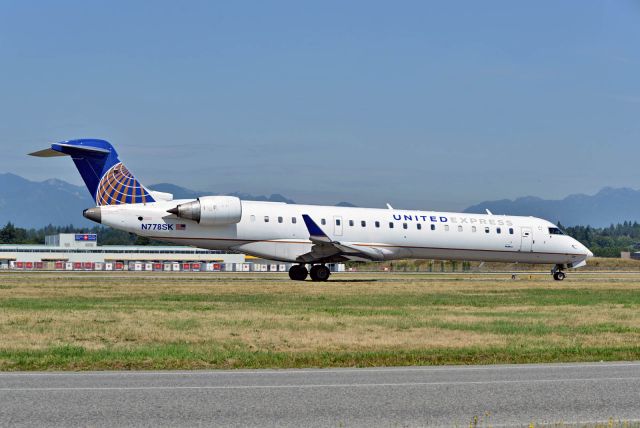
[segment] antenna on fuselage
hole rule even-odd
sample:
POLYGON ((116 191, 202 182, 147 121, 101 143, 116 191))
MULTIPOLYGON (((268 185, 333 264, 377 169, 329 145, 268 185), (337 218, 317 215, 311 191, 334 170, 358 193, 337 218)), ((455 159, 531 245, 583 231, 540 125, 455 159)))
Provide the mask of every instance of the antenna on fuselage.
POLYGON ((491 211, 488 209, 486 209, 486 213, 489 215, 493 215, 491 211))
POLYGON ((386 203, 387 208, 391 210, 395 209, 388 203, 386 203))

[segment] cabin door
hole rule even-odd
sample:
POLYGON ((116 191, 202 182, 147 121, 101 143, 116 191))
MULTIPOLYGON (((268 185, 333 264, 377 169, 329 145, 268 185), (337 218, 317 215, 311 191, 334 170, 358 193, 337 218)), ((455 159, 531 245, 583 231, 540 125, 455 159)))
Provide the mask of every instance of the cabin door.
POLYGON ((532 252, 532 229, 529 227, 522 227, 521 230, 521 247, 520 251, 532 252))
POLYGON ((340 216, 334 216, 334 235, 337 236, 342 236, 343 232, 343 224, 342 217, 340 216))

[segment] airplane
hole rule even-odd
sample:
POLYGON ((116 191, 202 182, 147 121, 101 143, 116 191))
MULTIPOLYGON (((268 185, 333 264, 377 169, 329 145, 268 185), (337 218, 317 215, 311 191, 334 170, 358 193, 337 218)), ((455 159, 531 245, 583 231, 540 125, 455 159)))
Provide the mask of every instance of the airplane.
POLYGON ((483 214, 392 209, 387 203, 387 209, 306 205, 242 200, 233 196, 205 195, 192 200, 174 200, 171 194, 151 190, 141 184, 120 160, 114 147, 108 141, 97 139, 75 139, 52 144, 49 148, 29 154, 40 157, 71 156, 97 206, 84 210, 83 215, 94 222, 149 238, 207 249, 232 251, 272 260, 293 263, 288 276, 293 280, 304 281, 309 275, 313 281, 327 281, 331 273, 326 264, 350 261, 385 261, 410 258, 423 259, 542 264, 554 265, 550 273, 559 281, 565 278, 564 269, 582 267, 593 255, 591 251, 547 220, 531 217, 483 214))

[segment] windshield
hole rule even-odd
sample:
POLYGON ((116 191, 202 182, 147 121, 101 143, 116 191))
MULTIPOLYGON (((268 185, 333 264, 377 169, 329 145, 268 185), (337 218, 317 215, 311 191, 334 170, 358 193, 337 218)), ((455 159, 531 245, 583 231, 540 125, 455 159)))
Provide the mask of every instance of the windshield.
POLYGON ((559 228, 555 227, 550 227, 549 229, 549 233, 553 235, 564 235, 564 234, 559 228))

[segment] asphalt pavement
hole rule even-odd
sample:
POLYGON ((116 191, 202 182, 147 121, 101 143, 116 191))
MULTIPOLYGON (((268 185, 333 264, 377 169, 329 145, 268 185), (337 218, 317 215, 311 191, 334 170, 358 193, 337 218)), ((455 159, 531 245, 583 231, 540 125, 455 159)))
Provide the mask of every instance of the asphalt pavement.
POLYGON ((0 426, 257 426, 300 427, 327 426, 467 426, 477 417, 479 426, 526 426, 530 423, 568 424, 615 420, 640 421, 640 362, 611 363, 415 367, 356 369, 247 370, 213 371, 39 372, 0 373, 0 426))

